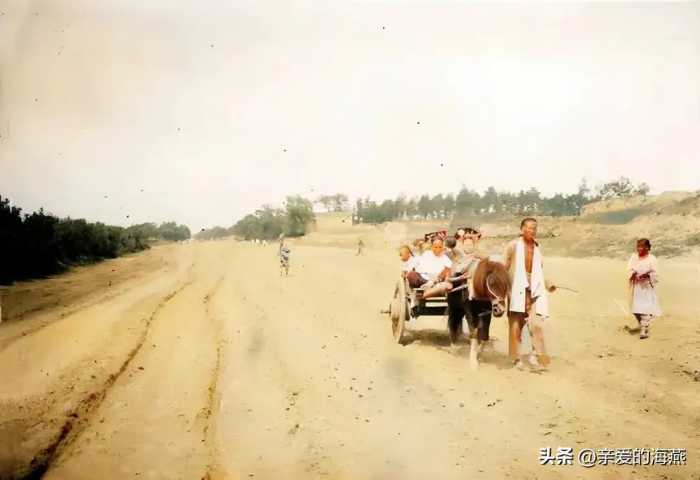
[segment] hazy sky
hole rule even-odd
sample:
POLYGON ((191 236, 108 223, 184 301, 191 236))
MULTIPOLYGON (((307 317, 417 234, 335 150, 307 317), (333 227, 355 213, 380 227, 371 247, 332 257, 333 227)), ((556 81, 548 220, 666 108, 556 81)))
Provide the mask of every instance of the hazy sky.
POLYGON ((118 224, 175 219, 197 229, 215 224, 228 225, 263 203, 279 204, 287 194, 344 193, 381 199, 403 192, 409 194, 457 191, 462 184, 483 191, 489 184, 509 191, 536 187, 546 194, 574 191, 582 176, 593 184, 621 175, 651 184, 654 191, 700 189, 700 3, 528 3, 504 4, 421 1, 228 1, 124 0, 0 1, 0 193, 30 210, 43 206, 54 213, 118 224))

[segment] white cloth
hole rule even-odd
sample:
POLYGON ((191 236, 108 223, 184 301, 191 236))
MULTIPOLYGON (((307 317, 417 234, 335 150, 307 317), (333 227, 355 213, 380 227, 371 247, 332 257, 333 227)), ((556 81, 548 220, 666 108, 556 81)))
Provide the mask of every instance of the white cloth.
POLYGON ((632 313, 660 316, 662 313, 656 292, 654 287, 658 283, 657 260, 653 255, 649 254, 641 258, 635 253, 631 257, 628 263, 628 279, 634 274, 641 275, 649 274, 649 280, 640 281, 631 283, 631 307, 632 313))
POLYGON ((412 256, 407 260, 401 262, 401 271, 404 272, 409 272, 413 270, 414 270, 418 263, 416 257, 412 256))
POLYGON ((446 268, 451 268, 452 264, 451 260, 444 254, 437 256, 430 250, 423 253, 418 259, 415 269, 425 280, 435 280, 438 275, 446 268))
POLYGON ((279 256, 284 259, 287 260, 289 259, 291 252, 289 248, 285 246, 283 247, 281 247, 279 251, 279 256))
POLYGON ((536 315, 547 318, 549 316, 547 292, 545 285, 542 263, 542 256, 538 246, 534 246, 532 269, 529 283, 525 265, 525 241, 521 238, 516 241, 514 262, 515 270, 509 306, 509 310, 513 312, 518 312, 525 313, 526 294, 526 290, 529 286, 534 304, 534 310, 536 315))

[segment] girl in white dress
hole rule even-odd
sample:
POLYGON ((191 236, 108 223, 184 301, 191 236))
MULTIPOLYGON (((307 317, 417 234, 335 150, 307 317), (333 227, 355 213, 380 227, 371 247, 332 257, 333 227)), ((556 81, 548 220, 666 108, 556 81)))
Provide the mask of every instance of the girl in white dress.
POLYGON ((661 310, 655 288, 658 282, 657 261, 656 257, 650 253, 651 245, 649 239, 643 238, 637 241, 636 248, 637 252, 631 256, 628 265, 628 276, 631 298, 631 310, 640 324, 640 339, 648 338, 652 319, 661 315, 661 310))

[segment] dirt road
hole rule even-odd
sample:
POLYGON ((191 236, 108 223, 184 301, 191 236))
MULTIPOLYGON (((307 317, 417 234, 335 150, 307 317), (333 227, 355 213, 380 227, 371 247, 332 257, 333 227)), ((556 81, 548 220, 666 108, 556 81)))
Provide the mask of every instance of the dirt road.
MULTIPOLYGON (((579 295, 560 291, 552 297, 549 339, 554 362, 544 375, 512 370, 505 355, 506 321, 493 321, 494 351, 475 373, 468 369, 468 345, 450 354, 443 318, 419 319, 405 347, 393 343, 387 317, 379 312, 387 306, 396 279, 397 261, 394 251, 377 247, 358 258, 351 249, 293 244, 291 276, 279 278, 275 246, 259 247, 227 240, 157 248, 143 254, 164 257, 158 268, 123 281, 116 291, 96 286, 91 297, 64 307, 41 311, 0 325, 0 478, 30 476, 52 479, 137 478, 169 479, 308 478, 354 479, 573 478, 700 478, 700 384, 692 375, 700 366, 700 323, 696 300, 700 273, 695 265, 665 264, 660 292, 666 315, 653 326, 652 337, 644 342, 624 332, 624 291, 620 281, 621 261, 547 258, 549 278, 581 291, 579 295), (595 466, 539 466, 540 447, 605 448, 686 448, 689 456, 685 467, 595 466)), ((80 284, 90 281, 89 268, 80 284)))

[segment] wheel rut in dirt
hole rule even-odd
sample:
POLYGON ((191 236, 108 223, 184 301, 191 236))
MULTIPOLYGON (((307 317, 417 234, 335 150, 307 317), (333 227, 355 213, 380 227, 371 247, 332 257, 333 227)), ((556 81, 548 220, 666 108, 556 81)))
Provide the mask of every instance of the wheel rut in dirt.
POLYGON ((189 286, 192 282, 188 281, 167 295, 158 305, 147 319, 138 342, 130 351, 117 371, 109 375, 108 379, 99 390, 91 393, 86 397, 82 399, 69 415, 56 438, 45 448, 34 457, 29 466, 29 472, 19 477, 27 480, 40 479, 51 466, 55 458, 80 435, 81 431, 85 429, 91 419, 91 413, 97 409, 106 396, 109 390, 128 367, 134 358, 142 348, 148 335, 152 322, 167 303, 189 286))

